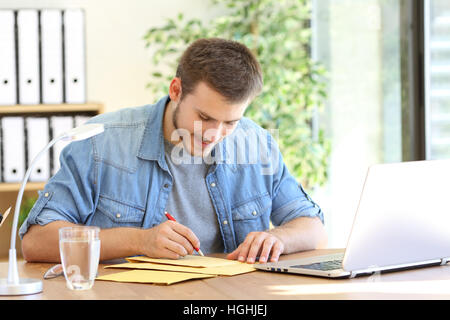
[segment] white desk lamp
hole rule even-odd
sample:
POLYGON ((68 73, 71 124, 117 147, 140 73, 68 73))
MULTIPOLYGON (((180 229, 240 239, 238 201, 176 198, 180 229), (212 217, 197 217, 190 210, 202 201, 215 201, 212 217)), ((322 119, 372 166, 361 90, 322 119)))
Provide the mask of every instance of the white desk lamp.
POLYGON ((41 156, 46 152, 57 142, 61 140, 68 141, 74 141, 83 140, 101 133, 104 131, 104 124, 86 124, 81 126, 74 128, 50 141, 48 145, 34 158, 24 177, 17 199, 15 207, 11 237, 11 245, 9 251, 9 257, 8 278, 0 278, 0 295, 20 295, 33 294, 41 292, 43 288, 41 280, 35 279, 20 279, 18 273, 16 249, 16 237, 20 207, 25 187, 29 177, 35 165, 41 156))

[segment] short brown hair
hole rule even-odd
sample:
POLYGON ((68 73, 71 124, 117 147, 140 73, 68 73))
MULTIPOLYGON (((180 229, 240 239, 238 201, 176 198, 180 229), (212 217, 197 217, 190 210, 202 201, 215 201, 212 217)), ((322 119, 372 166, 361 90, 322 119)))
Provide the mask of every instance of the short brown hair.
POLYGON ((235 41, 216 38, 210 38, 196 40, 186 49, 181 58, 175 75, 181 79, 182 89, 182 98, 193 91, 198 83, 203 81, 227 99, 227 101, 232 103, 244 101, 249 98, 253 98, 262 91, 263 82, 261 68, 258 62, 250 50, 244 45, 235 41))

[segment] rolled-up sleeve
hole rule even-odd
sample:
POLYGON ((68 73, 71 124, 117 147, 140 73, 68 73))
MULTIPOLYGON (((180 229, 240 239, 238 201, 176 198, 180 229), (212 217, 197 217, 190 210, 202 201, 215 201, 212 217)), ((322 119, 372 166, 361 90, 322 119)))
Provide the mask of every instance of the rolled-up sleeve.
POLYGON ((60 156, 60 169, 47 183, 43 191, 39 191, 39 197, 19 230, 19 237, 23 238, 30 226, 35 224, 44 225, 54 221, 62 220, 77 224, 83 224, 89 215, 93 212, 94 206, 95 192, 94 188, 95 182, 95 161, 93 155, 93 145, 91 139, 73 142, 64 148, 60 156))
POLYGON ((279 163, 273 164, 277 170, 274 170, 272 196, 272 207, 271 220, 274 225, 278 226, 299 217, 318 217, 324 224, 324 217, 321 209, 304 190, 302 186, 295 179, 289 172, 284 162, 280 151, 274 140, 272 138, 272 148, 274 148, 273 152, 279 156, 275 159, 279 163))

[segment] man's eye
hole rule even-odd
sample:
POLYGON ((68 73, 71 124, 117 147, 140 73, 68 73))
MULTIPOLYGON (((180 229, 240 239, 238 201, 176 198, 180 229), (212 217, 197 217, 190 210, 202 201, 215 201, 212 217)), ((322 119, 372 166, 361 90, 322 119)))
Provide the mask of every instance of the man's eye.
POLYGON ((206 121, 210 119, 202 115, 199 115, 201 119, 206 121))

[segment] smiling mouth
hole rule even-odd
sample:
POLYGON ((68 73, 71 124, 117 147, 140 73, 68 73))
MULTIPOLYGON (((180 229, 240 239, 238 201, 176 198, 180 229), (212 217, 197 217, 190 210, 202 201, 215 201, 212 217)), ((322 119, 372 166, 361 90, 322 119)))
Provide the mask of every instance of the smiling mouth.
POLYGON ((202 148, 204 148, 212 144, 214 142, 212 141, 205 140, 199 137, 195 137, 195 140, 199 143, 201 143, 202 148))

